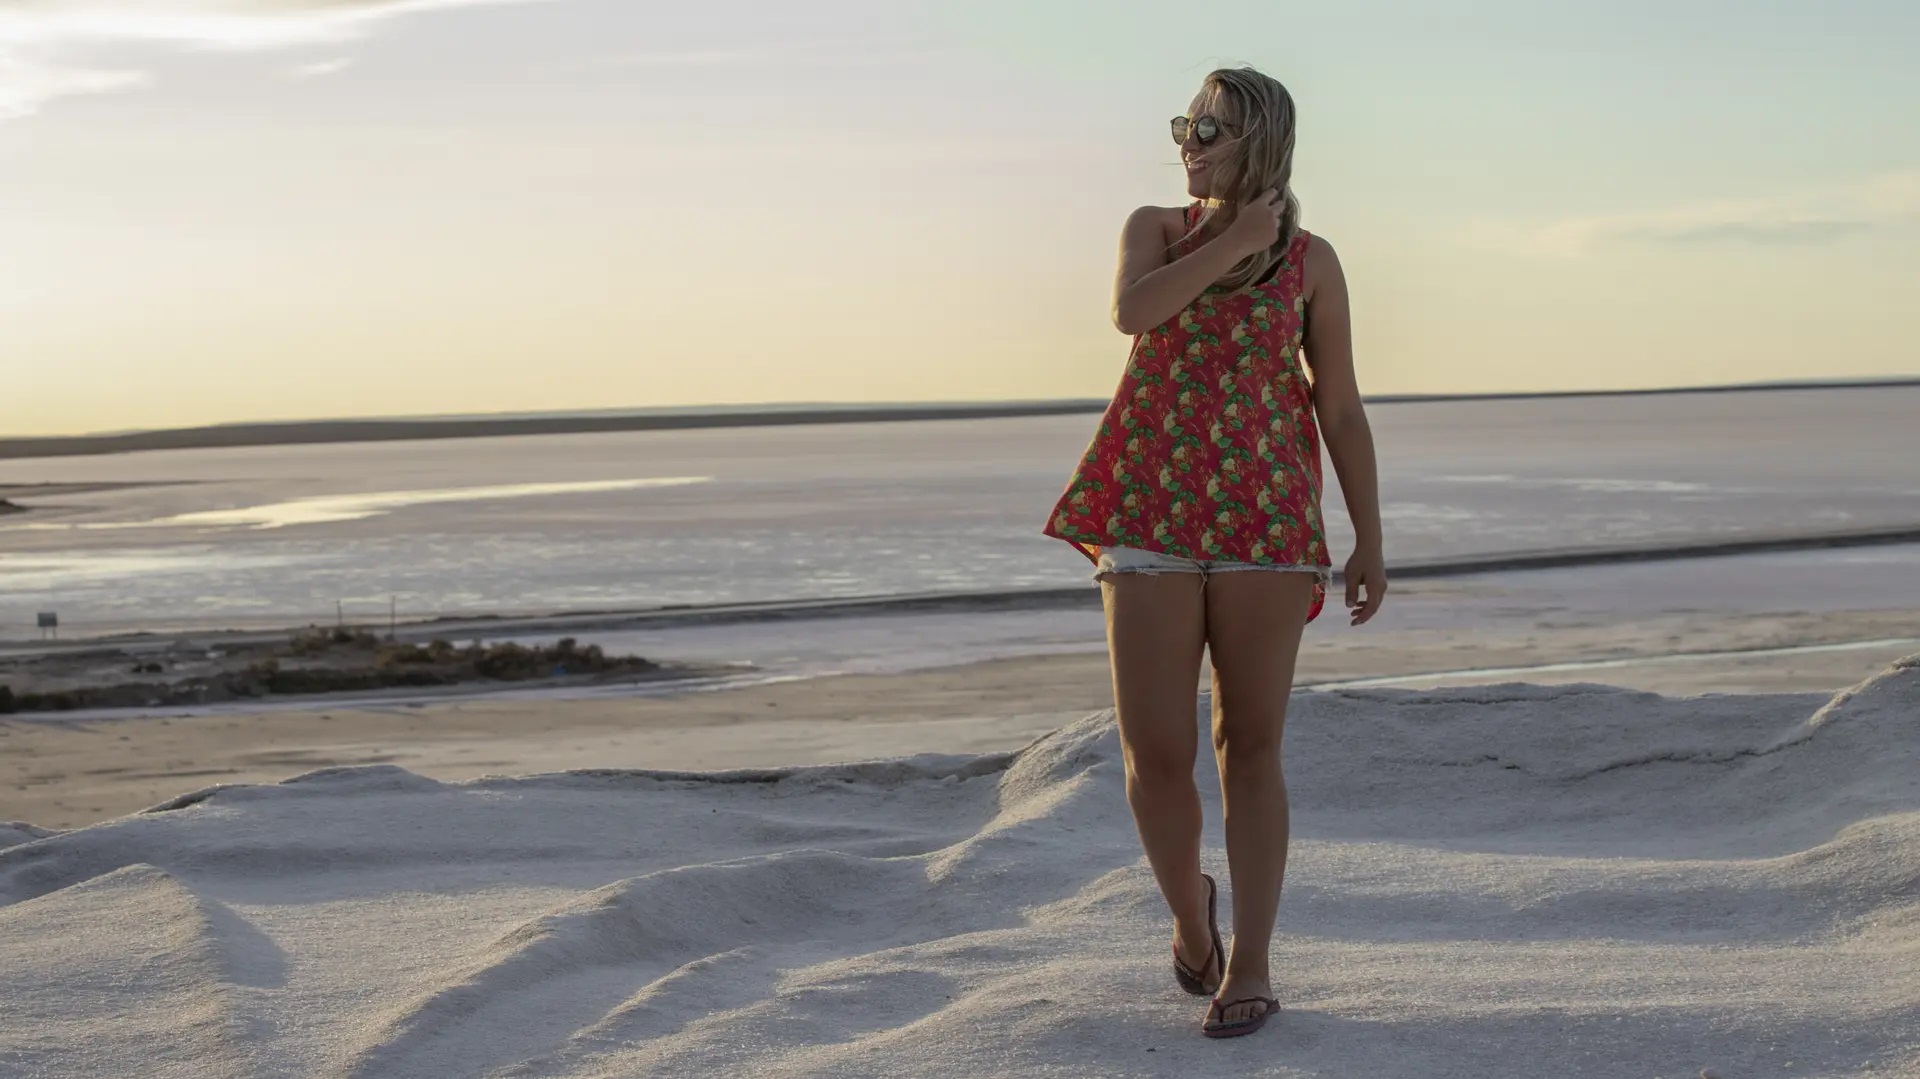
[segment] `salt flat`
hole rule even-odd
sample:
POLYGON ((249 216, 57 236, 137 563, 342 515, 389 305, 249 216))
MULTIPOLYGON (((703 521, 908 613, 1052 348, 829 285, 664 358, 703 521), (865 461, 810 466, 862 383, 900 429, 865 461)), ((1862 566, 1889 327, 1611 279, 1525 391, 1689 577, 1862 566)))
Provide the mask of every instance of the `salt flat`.
MULTIPOLYGON (((276 784, 215 787, 72 832, 0 824, 0 1076, 303 1076, 1004 1075, 1529 1076, 1881 1076, 1920 1073, 1920 655, 1840 694, 1666 696, 1588 684, 1299 692, 1286 741, 1297 838, 1274 949, 1281 1017, 1255 1037, 1214 1043, 1197 1034, 1204 1003, 1179 992, 1165 966, 1171 927, 1136 843, 1111 713, 1092 713, 1015 751, 722 772, 599 770, 441 782, 389 765, 323 769, 276 784)), ((1209 807, 1207 867, 1225 880, 1212 766, 1198 767, 1209 807)))
MULTIPOLYGON (((337 618, 384 625, 393 603, 401 620, 887 595, 1069 587, 1086 582, 1086 560, 1039 530, 1099 419, 1086 415, 219 448, 0 461, 0 485, 50 483, 114 487, 18 497, 30 510, 0 523, 0 639, 33 637, 37 611, 58 611, 69 637, 128 630, 274 629, 337 618)), ((1554 549, 1710 543, 1765 536, 1913 526, 1919 521, 1920 384, 1897 386, 1370 404, 1389 564, 1554 549)), ((1353 540, 1334 469, 1322 497, 1330 548, 1343 560, 1353 540)))

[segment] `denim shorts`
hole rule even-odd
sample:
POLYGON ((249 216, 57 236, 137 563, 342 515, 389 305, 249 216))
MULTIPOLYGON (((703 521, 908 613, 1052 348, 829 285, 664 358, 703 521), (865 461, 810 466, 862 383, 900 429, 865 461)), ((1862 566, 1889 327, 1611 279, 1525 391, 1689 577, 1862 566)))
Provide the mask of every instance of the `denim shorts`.
POLYGON ((1163 553, 1123 547, 1101 547, 1092 579, 1099 581, 1110 574, 1139 573, 1144 574, 1181 573, 1198 574, 1203 580, 1214 572, 1253 571, 1302 572, 1316 574, 1324 583, 1331 579, 1331 567, 1307 564, 1253 564, 1221 559, 1196 559, 1163 553))

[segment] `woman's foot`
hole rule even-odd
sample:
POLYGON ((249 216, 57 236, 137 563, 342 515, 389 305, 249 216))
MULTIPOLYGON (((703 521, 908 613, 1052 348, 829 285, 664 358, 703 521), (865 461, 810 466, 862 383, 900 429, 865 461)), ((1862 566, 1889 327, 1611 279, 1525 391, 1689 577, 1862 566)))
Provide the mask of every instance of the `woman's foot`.
POLYGON ((1257 1018, 1269 1007, 1264 1000, 1273 996, 1269 977, 1264 974, 1245 975, 1229 970, 1220 987, 1214 994, 1214 1001, 1222 1003, 1233 1002, 1230 1006, 1212 1010, 1207 1018, 1213 1023, 1231 1025, 1241 1024, 1257 1018))
POLYGON ((1199 939, 1202 943, 1196 946, 1189 942, 1187 934, 1176 930, 1175 949, 1176 959, 1198 978, 1206 992, 1210 994, 1217 992, 1220 976, 1221 957, 1214 950, 1203 926, 1199 939))
POLYGON ((1199 920, 1188 922, 1176 921, 1174 949, 1176 960, 1199 978, 1204 991, 1211 994, 1216 991, 1223 973, 1225 955, 1216 945, 1218 929, 1211 916, 1218 899, 1209 880, 1203 873, 1197 880, 1199 891, 1197 908, 1201 915, 1199 920))

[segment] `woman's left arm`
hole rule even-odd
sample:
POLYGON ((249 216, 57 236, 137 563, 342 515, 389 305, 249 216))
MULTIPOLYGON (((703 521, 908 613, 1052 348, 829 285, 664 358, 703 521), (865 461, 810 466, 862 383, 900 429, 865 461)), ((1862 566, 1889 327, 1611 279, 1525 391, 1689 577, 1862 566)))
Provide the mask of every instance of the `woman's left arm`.
POLYGON ((1330 244, 1316 234, 1309 241, 1304 268, 1307 314, 1303 344, 1313 376, 1313 396, 1318 425, 1337 474, 1356 536, 1356 549, 1344 568, 1346 606, 1353 609, 1351 625, 1366 623, 1379 608, 1387 588, 1378 500, 1375 452, 1354 369, 1348 289, 1338 258, 1330 244), (1359 597, 1364 584, 1365 602, 1359 597))

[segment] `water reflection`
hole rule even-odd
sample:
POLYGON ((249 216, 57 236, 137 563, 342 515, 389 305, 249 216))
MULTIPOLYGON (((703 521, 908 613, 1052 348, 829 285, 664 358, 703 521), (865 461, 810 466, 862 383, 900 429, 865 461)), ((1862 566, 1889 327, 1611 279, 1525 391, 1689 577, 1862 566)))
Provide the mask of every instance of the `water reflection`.
POLYGON ((197 511, 144 521, 61 524, 40 524, 36 528, 66 528, 91 530, 160 527, 239 527, 265 529, 366 519, 409 506, 439 503, 499 500, 550 495, 693 485, 712 481, 707 476, 682 476, 593 481, 555 482, 369 492, 316 496, 228 509, 197 511))

